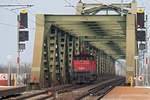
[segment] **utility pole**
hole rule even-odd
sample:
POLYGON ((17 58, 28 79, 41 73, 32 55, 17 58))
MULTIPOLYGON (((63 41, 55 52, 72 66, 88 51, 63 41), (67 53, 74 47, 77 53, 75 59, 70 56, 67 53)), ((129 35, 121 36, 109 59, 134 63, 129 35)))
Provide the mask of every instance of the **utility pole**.
POLYGON ((20 55, 19 42, 19 33, 20 19, 18 14, 17 17, 17 85, 19 85, 19 79, 18 79, 20 72, 20 55))

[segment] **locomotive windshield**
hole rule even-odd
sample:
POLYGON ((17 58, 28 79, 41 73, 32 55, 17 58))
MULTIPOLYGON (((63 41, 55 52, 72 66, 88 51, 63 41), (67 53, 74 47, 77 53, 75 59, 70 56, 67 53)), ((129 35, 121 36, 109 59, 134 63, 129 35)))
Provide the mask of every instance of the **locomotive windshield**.
POLYGON ((83 57, 79 57, 77 56, 76 55, 75 60, 83 60, 83 57))
POLYGON ((93 57, 85 57, 85 60, 93 60, 93 57))
POLYGON ((94 60, 94 57, 90 56, 85 56, 87 57, 81 56, 75 56, 75 60, 94 60))

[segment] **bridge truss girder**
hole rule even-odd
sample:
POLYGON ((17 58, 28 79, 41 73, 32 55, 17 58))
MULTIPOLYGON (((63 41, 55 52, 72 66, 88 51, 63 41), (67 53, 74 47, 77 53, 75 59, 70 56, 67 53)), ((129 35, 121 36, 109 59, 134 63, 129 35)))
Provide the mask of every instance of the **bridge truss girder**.
MULTIPOLYGON (((40 84, 40 87, 47 87, 55 85, 63 84, 71 82, 72 64, 73 56, 80 53, 80 51, 87 51, 92 54, 96 57, 97 72, 100 76, 100 74, 114 74, 115 70, 114 63, 116 59, 127 58, 127 77, 134 76, 135 70, 134 71, 135 63, 132 57, 136 55, 135 27, 135 12, 132 8, 132 3, 130 11, 123 10, 126 15, 122 16, 118 15, 37 15, 37 25, 35 37, 35 42, 33 59, 31 79, 31 82, 40 84)), ((112 9, 116 7, 121 7, 118 5, 112 5, 108 8, 112 9)), ((88 6, 98 6, 96 5, 85 5, 88 6)), ((125 5, 129 7, 130 5, 125 5)), ((108 7, 106 4, 105 7, 108 7)), ((105 5, 100 5, 103 6, 105 5)), ((77 9, 80 10, 82 9, 77 9)))

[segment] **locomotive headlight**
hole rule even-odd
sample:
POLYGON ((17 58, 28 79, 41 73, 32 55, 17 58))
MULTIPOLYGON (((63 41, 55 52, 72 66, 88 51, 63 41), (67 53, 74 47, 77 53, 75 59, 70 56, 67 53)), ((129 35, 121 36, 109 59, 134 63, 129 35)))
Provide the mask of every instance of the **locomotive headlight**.
POLYGON ((88 66, 87 68, 86 66, 86 70, 89 70, 88 66))
POLYGON ((74 71, 77 72, 77 69, 75 67, 74 71))
POLYGON ((81 70, 82 70, 86 69, 83 67, 78 68, 81 70))

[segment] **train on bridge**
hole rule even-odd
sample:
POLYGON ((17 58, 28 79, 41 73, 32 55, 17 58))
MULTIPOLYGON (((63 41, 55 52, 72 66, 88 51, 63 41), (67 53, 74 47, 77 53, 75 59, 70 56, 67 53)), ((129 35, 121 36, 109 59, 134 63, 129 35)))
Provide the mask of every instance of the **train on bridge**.
POLYGON ((97 79, 96 68, 96 64, 95 60, 96 60, 94 56, 89 54, 79 54, 81 55, 77 55, 73 57, 73 73, 72 77, 74 82, 79 83, 86 83, 94 81, 97 79))

